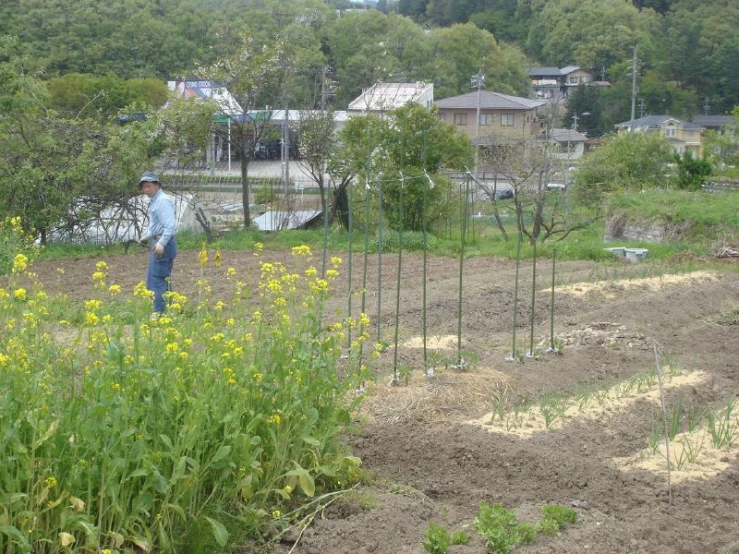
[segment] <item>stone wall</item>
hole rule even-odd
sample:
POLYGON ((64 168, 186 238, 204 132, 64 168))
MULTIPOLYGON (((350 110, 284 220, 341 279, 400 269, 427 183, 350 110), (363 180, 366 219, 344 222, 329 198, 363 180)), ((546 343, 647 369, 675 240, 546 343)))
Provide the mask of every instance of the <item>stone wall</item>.
POLYGON ((632 222, 622 215, 613 215, 606 218, 604 238, 606 242, 622 241, 652 243, 660 243, 666 241, 680 240, 692 224, 688 222, 675 223, 658 220, 651 222, 632 222))

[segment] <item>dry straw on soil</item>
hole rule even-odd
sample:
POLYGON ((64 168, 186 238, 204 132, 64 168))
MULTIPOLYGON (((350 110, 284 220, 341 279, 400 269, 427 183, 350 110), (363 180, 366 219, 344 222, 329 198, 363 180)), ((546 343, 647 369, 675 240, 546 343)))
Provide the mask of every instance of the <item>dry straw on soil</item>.
POLYGON ((667 274, 655 277, 628 279, 622 279, 611 281, 602 281, 591 283, 579 283, 556 287, 556 292, 579 296, 584 296, 590 293, 601 293, 610 298, 615 298, 618 293, 629 290, 658 291, 671 286, 691 285, 706 282, 720 280, 719 275, 714 272, 704 271, 698 271, 684 274, 667 274))
POLYGON ((372 385, 363 404, 362 415, 372 423, 400 423, 410 421, 418 421, 430 423, 440 423, 460 421, 490 409, 496 398, 504 398, 512 394, 513 383, 505 374, 489 368, 477 367, 469 371, 460 371, 453 369, 440 370, 431 377, 426 377, 420 372, 416 372, 409 377, 408 383, 397 386, 380 383, 372 385))

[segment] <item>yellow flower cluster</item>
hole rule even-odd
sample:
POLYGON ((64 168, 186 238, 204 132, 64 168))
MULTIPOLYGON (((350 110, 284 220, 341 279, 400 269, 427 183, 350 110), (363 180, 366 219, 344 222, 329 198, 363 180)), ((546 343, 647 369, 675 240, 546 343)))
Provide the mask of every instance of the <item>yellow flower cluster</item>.
POLYGON ((107 263, 103 261, 96 262, 96 271, 92 275, 92 280, 93 278, 95 288, 104 288, 106 285, 105 279, 107 278, 108 274, 108 267, 107 263))
POLYGON ((149 300, 153 298, 153 292, 148 290, 146 286, 145 282, 141 281, 134 287, 134 296, 142 298, 149 299, 149 300))
POLYGON ((306 245, 299 245, 301 246, 296 246, 292 248, 292 254, 295 256, 307 257, 311 256, 311 252, 310 248, 306 245))
POLYGON ((28 266, 29 262, 28 257, 20 253, 15 256, 12 268, 12 273, 20 273, 26 270, 28 266))

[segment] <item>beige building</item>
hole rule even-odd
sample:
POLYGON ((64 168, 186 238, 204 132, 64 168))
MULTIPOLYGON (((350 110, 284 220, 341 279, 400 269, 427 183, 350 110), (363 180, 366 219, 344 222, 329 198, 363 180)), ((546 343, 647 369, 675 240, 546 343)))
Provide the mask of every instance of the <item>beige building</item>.
POLYGON ((705 127, 667 115, 652 115, 621 123, 615 126, 618 132, 653 132, 658 133, 664 137, 676 153, 681 155, 685 152, 691 152, 696 159, 701 157, 703 153, 703 134, 705 127))
POLYGON ((490 143, 492 139, 511 141, 526 141, 541 132, 544 126, 540 112, 547 102, 481 90, 478 95, 477 91, 436 101, 434 103, 438 110, 439 117, 445 122, 455 126, 460 131, 468 135, 473 143, 478 136, 481 143, 490 143), (479 106, 479 125, 475 122, 479 106))

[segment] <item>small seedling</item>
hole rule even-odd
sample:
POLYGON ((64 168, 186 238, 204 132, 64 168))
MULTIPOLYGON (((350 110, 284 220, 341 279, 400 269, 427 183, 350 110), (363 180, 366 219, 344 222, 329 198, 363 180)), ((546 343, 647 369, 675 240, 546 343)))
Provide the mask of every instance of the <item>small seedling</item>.
POLYGON ((650 436, 648 442, 649 447, 652 454, 656 453, 659 447, 661 438, 660 435, 660 430, 658 425, 655 425, 653 428, 650 436))
POLYGON ((707 419, 709 430, 711 435, 714 448, 721 448, 725 446, 731 446, 736 438, 736 436, 739 431, 739 423, 732 421, 732 413, 735 407, 737 401, 733 398, 728 401, 727 408, 721 416, 717 416, 715 412, 712 411, 708 413, 707 419))
POLYGON ((670 424, 669 434, 668 435, 670 440, 674 440, 677 435, 679 431, 680 422, 682 413, 682 404, 683 400, 681 395, 677 402, 673 407, 671 419, 670 424))
POLYGON ((452 534, 451 540, 453 545, 464 545, 468 543, 470 539, 469 535, 463 531, 459 531, 452 534))
POLYGON ((446 528, 432 522, 429 525, 424 535, 424 550, 430 554, 446 554, 452 542, 452 538, 446 528))
POLYGON ((701 451, 702 451, 705 438, 705 434, 701 434, 700 442, 695 442, 691 440, 692 436, 691 437, 687 437, 680 441, 683 447, 683 450, 686 454, 688 463, 695 463, 701 451))
POLYGON ((522 542, 519 532, 519 524, 513 510, 504 508, 502 504, 498 503, 491 505, 481 502, 478 514, 475 518, 474 525, 476 530, 483 540, 490 554, 506 554, 522 542))
POLYGON ((545 534, 554 536, 558 535, 561 529, 568 525, 576 522, 578 516, 576 511, 571 508, 554 504, 542 506, 542 512, 544 517, 537 525, 538 530, 545 534))

